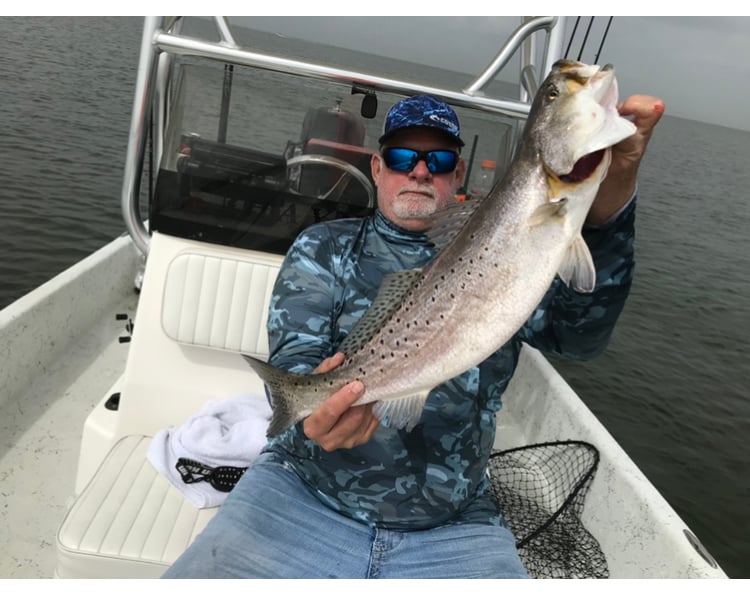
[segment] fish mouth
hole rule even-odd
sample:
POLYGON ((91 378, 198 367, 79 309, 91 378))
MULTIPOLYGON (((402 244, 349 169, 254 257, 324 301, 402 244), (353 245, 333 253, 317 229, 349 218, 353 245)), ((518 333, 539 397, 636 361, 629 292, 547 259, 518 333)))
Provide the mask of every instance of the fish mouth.
MULTIPOLYGON (((607 64, 601 68, 597 67, 598 71, 591 75, 588 83, 591 88, 593 99, 606 111, 616 111, 618 96, 617 82, 614 73, 614 68, 612 64, 607 64)), ((561 180, 567 183, 580 183, 589 178, 598 168, 605 156, 606 149, 602 148, 587 154, 580 158, 569 173, 559 176, 561 180)))
POLYGON ((616 109, 618 93, 614 66, 610 63, 603 66, 584 64, 580 62, 572 62, 562 69, 568 77, 574 80, 584 88, 591 94, 592 99, 605 109, 616 109))
POLYGON ((635 133, 636 129, 633 123, 620 115, 617 108, 618 100, 618 86, 614 67, 610 64, 603 66, 585 64, 573 61, 564 61, 553 72, 543 86, 550 94, 543 94, 537 105, 541 114, 533 129, 545 169, 563 183, 579 184, 595 177, 601 177, 609 163, 609 148, 635 133))
POLYGON ((600 106, 602 116, 599 120, 598 128, 587 143, 580 147, 582 154, 577 160, 570 171, 559 176, 560 180, 567 183, 580 183, 593 176, 605 158, 608 148, 633 133, 636 129, 632 123, 620 117, 617 109, 618 97, 618 86, 614 67, 611 63, 600 67, 596 65, 583 65, 577 73, 581 79, 586 81, 584 86, 587 90, 592 101, 600 106))
POLYGON ((592 90, 593 98, 606 110, 612 109, 616 110, 618 95, 617 81, 614 75, 614 68, 612 64, 606 64, 590 77, 589 82, 592 90))
POLYGON ((601 149, 585 155, 576 162, 573 169, 567 174, 559 176, 560 180, 565 183, 580 183, 586 180, 595 172, 605 156, 606 149, 601 149))

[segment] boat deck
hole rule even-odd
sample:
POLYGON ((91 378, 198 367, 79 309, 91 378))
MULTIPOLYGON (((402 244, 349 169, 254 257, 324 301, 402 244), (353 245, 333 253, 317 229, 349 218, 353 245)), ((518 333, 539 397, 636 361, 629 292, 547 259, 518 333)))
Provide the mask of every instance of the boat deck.
POLYGON ((125 322, 116 320, 112 312, 134 315, 138 295, 134 291, 101 320, 91 320, 91 330, 73 344, 31 383, 27 393, 0 406, 0 435, 4 436, 0 448, 0 523, 4 528, 0 533, 0 578, 52 578, 56 561, 55 540, 57 530, 65 514, 74 487, 81 435, 85 418, 103 397, 102 386, 111 386, 122 373, 128 350, 128 343, 119 343, 119 337, 126 335, 125 322))
MULTIPOLYGON (((129 242, 123 239, 110 244, 51 282, 0 313, 0 345, 7 345, 0 375, 0 535, 0 578, 52 578, 57 564, 56 535, 75 493, 79 451, 85 420, 122 376, 130 346, 118 340, 127 334, 126 321, 115 319, 118 312, 134 320, 138 299, 132 281, 139 263, 129 242)), ((687 527, 551 366, 537 350, 525 349, 516 373, 504 397, 504 406, 498 417, 496 448, 505 449, 529 443, 576 439, 595 444, 601 455, 600 466, 588 497, 582 520, 607 555, 611 577, 727 577, 711 559, 703 559, 686 536, 687 527)), ((140 311, 141 324, 150 327, 140 311)))

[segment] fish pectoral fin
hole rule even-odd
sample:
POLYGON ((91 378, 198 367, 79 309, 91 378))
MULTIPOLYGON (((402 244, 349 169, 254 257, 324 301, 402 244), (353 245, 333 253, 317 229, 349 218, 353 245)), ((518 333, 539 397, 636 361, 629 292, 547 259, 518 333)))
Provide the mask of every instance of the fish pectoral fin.
POLYGON ((543 224, 553 219, 557 218, 562 219, 567 211, 567 205, 568 199, 564 197, 557 201, 545 204, 537 208, 531 215, 529 219, 529 224, 533 227, 543 224))
POLYGON ((583 238, 579 235, 571 244, 568 248, 558 273, 565 284, 580 292, 590 293, 594 290, 596 279, 596 272, 590 252, 583 238))
POLYGON ((411 431, 420 421, 423 409, 429 392, 425 392, 416 395, 395 400, 379 401, 373 406, 373 412, 380 421, 383 426, 411 431))

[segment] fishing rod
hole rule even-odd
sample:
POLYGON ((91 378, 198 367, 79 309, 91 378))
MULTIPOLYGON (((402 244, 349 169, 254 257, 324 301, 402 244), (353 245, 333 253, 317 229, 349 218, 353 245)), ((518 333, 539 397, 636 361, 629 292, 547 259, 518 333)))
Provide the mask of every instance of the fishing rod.
MULTIPOLYGON (((594 64, 598 63, 599 57, 606 41, 613 19, 612 15, 609 18, 593 61, 594 64)), ((587 27, 576 59, 579 61, 581 60, 588 41, 588 38, 594 22, 595 17, 591 16, 587 27)), ((570 52, 581 18, 581 16, 577 17, 572 31, 569 40, 565 53, 565 58, 567 58, 570 52)))
POLYGON ((613 18, 614 17, 610 16, 598 50, 595 56, 594 63, 598 63, 599 56, 604 45, 606 39, 608 35, 609 29, 612 22, 613 18))

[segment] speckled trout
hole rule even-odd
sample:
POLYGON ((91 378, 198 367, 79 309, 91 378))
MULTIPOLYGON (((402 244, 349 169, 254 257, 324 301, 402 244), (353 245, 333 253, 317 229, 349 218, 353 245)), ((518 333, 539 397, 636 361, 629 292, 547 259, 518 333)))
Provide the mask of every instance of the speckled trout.
POLYGON ((426 398, 433 388, 477 365, 510 340, 537 307, 556 276, 579 292, 593 291, 596 271, 580 230, 611 161, 611 146, 636 132, 633 123, 617 114, 618 90, 613 68, 560 60, 553 67, 534 98, 517 152, 506 174, 482 200, 459 203, 437 216, 428 235, 439 250, 428 266, 386 276, 373 303, 340 346, 346 357, 340 367, 323 374, 293 374, 246 355, 247 361, 269 387, 274 411, 267 435, 275 436, 310 414, 325 399, 354 379, 362 381, 367 389, 355 405, 377 402, 373 413, 392 427, 412 429, 419 421, 426 398))

